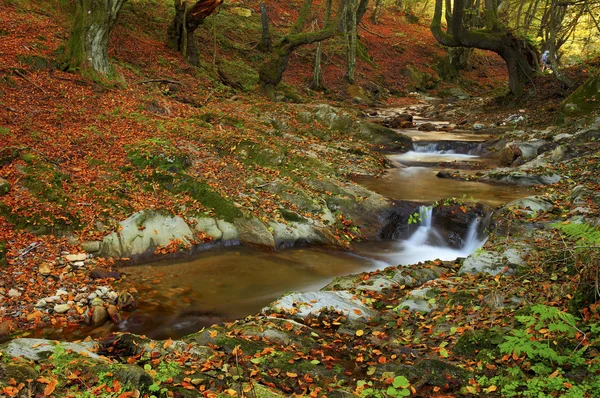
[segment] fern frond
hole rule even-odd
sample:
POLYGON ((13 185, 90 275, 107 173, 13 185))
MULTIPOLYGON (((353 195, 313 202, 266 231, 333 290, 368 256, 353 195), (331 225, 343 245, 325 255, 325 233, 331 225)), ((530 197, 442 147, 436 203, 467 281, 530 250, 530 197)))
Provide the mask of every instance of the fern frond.
POLYGON ((589 224, 583 223, 573 223, 565 224, 559 223, 555 223, 551 225, 558 229, 572 239, 584 241, 588 245, 600 245, 600 229, 593 226, 589 224))

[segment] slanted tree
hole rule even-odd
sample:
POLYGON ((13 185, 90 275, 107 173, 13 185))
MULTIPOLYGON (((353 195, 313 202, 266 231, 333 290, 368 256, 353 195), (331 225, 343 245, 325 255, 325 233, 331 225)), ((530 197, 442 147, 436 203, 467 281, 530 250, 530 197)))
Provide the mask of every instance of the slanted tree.
POLYGON ((204 20, 209 16, 214 13, 218 6, 222 4, 223 0, 199 0, 191 6, 189 0, 174 0, 175 15, 167 30, 167 45, 171 48, 181 53, 186 60, 191 64, 198 67, 200 63, 199 51, 194 34, 198 27, 203 24, 204 20))
POLYGON ((458 47, 477 48, 491 51, 496 53, 502 57, 506 63, 509 75, 509 87, 512 94, 518 98, 522 95, 526 86, 531 82, 536 69, 537 52, 528 41, 512 33, 500 21, 498 14, 498 0, 485 0, 483 16, 485 25, 482 29, 470 27, 465 23, 466 5, 466 0, 446 0, 446 13, 447 27, 445 31, 442 27, 442 17, 444 6, 444 0, 436 0, 434 16, 430 27, 433 34, 439 43, 449 47, 458 47))
POLYGON ((115 73, 108 59, 108 47, 110 34, 117 20, 121 9, 126 0, 77 0, 75 13, 68 43, 68 58, 65 64, 65 69, 76 70, 81 70, 91 74, 109 77, 115 73))
POLYGON ((345 13, 345 8, 346 0, 340 0, 335 19, 331 20, 321 29, 309 32, 302 32, 309 16, 312 3, 312 0, 304 0, 296 20, 289 32, 280 39, 273 43, 270 52, 259 69, 259 80, 262 91, 271 98, 273 98, 275 87, 279 84, 288 65, 290 57, 294 50, 304 45, 315 43, 331 38, 336 32, 341 18, 345 13))

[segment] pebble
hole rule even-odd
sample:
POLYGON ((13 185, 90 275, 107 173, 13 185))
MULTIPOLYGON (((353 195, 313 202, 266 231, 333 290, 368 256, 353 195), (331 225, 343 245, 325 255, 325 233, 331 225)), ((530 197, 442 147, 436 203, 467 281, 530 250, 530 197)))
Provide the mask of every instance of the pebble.
POLYGON ((107 312, 111 320, 116 324, 120 323, 121 320, 118 309, 117 308, 115 305, 109 305, 107 309, 107 312))
POLYGON ((40 265, 38 269, 39 274, 43 276, 47 276, 51 274, 52 270, 52 267, 47 263, 45 262, 41 264, 40 265))
POLYGON ((90 300, 91 300, 95 299, 98 295, 94 292, 95 293, 90 293, 87 298, 90 300))
POLYGON ((78 262, 83 261, 87 258, 87 254, 83 253, 79 253, 81 254, 70 254, 65 256, 65 260, 69 262, 78 262))
POLYGON ((70 294, 67 292, 69 291, 67 291, 63 289, 60 289, 56 291, 55 296, 61 296, 70 294))
POLYGON ((91 305, 95 307, 98 306, 103 306, 105 301, 98 297, 96 297, 91 301, 91 305))
POLYGON ((109 316, 107 310, 103 307, 98 306, 100 307, 94 307, 91 321, 94 326, 100 326, 105 323, 108 319, 109 316))
POLYGON ((109 301, 116 302, 116 299, 117 301, 119 295, 115 291, 111 291, 106 295, 109 301))
POLYGON ((8 291, 8 296, 14 298, 19 297, 21 296, 21 292, 20 292, 16 289, 13 288, 8 291))
POLYGON ((46 306, 47 305, 47 301, 44 299, 40 299, 35 305, 36 308, 42 308, 46 306))
POLYGON ((72 265, 77 268, 83 268, 85 266, 85 262, 83 261, 75 261, 77 262, 73 262, 72 265))
POLYGON ((54 306, 54 312, 60 314, 62 314, 68 312, 71 307, 69 304, 58 304, 54 306))

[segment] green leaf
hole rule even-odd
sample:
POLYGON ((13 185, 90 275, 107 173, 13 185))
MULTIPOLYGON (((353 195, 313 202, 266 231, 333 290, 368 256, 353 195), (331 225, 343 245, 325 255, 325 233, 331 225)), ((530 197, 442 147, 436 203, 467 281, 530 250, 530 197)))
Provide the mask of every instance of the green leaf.
POLYGON ((398 376, 394 378, 393 383, 393 387, 396 388, 408 388, 410 384, 407 378, 403 376, 398 376))

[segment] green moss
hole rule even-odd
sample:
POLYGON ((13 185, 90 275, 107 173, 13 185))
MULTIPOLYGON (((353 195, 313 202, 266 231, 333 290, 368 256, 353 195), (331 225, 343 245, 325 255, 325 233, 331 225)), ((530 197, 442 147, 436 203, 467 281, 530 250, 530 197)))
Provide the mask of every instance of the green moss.
POLYGON ((258 352, 260 352, 267 346, 266 342, 259 340, 249 340, 241 338, 233 337, 227 337, 222 335, 216 338, 216 345, 222 348, 225 352, 231 353, 235 347, 239 346, 242 351, 247 355, 253 355, 258 352))
POLYGON ((600 110, 600 77, 594 76, 596 77, 590 77, 583 85, 578 88, 568 97, 563 102, 560 108, 559 121, 563 122, 568 118, 584 116, 600 110))
POLYGON ((0 265, 4 266, 7 264, 6 261, 6 242, 0 241, 0 265))
POLYGON ((176 189, 180 192, 186 193, 206 207, 214 210, 216 216, 230 222, 243 216, 242 212, 229 201, 222 197, 219 193, 215 191, 206 183, 197 181, 191 178, 185 178, 177 185, 176 189))
POLYGON ((490 329, 474 331, 467 331, 462 334, 456 343, 453 350, 455 354, 471 357, 475 357, 481 350, 494 350, 499 344, 503 342, 503 334, 501 331, 490 329))
POLYGON ((159 138, 152 138, 140 142, 127 148, 128 152, 127 154, 128 158, 135 167, 139 169, 144 169, 149 168, 154 169, 159 172, 165 172, 176 173, 189 167, 190 163, 188 155, 184 153, 173 145, 170 141, 159 138))
POLYGON ((303 223, 307 222, 307 219, 294 212, 288 210, 283 208, 279 209, 279 211, 282 216, 286 221, 293 222, 303 223))
POLYGON ((243 91, 251 91, 255 90, 258 83, 258 72, 252 67, 242 60, 230 60, 224 59, 219 62, 218 67, 219 73, 224 84, 243 91))

